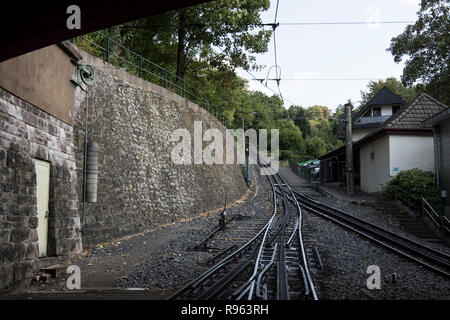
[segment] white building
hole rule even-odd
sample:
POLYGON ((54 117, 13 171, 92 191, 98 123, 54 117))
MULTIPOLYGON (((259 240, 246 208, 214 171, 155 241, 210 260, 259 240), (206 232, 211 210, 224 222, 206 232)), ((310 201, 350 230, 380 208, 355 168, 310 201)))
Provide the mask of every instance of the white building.
MULTIPOLYGON (((426 94, 422 94, 409 104, 404 103, 402 99, 384 87, 371 101, 352 117, 353 131, 354 170, 355 184, 362 191, 369 193, 380 192, 383 185, 400 171, 415 168, 435 172, 433 134, 431 128, 426 128, 422 125, 422 121, 448 107, 426 94)), ((345 180, 345 145, 319 158, 321 162, 321 182, 345 180)))

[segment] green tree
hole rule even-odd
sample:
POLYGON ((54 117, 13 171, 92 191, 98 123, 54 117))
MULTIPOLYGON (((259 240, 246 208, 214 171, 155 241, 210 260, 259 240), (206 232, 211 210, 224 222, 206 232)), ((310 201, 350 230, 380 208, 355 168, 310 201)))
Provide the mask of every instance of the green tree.
POLYGON ((306 154, 313 156, 315 158, 319 157, 320 155, 325 154, 327 150, 326 146, 326 142, 321 138, 317 136, 313 136, 315 137, 310 137, 306 139, 305 143, 306 147, 306 154))
POLYGON ((291 106, 288 111, 291 120, 292 118, 295 124, 295 125, 299 127, 302 133, 303 138, 305 139, 307 135, 311 134, 310 133, 310 129, 307 114, 305 109, 299 106, 291 106))
POLYGON ((328 107, 324 106, 315 105, 310 107, 306 109, 306 111, 309 118, 312 119, 319 121, 320 121, 323 119, 328 119, 330 115, 330 111, 328 107))
POLYGON ((191 71, 191 62, 199 58, 205 60, 213 67, 224 70, 231 68, 241 67, 248 70, 251 66, 255 66, 255 57, 251 54, 266 52, 272 31, 260 29, 261 19, 259 13, 269 8, 270 0, 219 0, 181 9, 161 15, 157 18, 160 23, 157 28, 155 35, 164 39, 168 38, 171 43, 176 44, 176 75, 181 78, 185 78, 186 72, 191 71), (213 48, 221 48, 220 54, 213 48), (159 26, 163 26, 163 31, 159 26))
POLYGON ((292 120, 281 119, 277 121, 276 126, 279 130, 279 146, 280 150, 289 150, 298 155, 304 154, 305 150, 305 144, 300 129, 296 126, 292 120))
POLYGON ((426 85, 426 89, 432 96, 446 104, 450 104, 450 94, 448 89, 450 84, 450 19, 449 15, 450 9, 450 0, 422 0, 420 8, 418 12, 418 20, 413 24, 407 26, 404 32, 396 37, 392 38, 390 46, 387 50, 391 52, 394 56, 394 61, 399 62, 406 56, 405 66, 402 76, 402 81, 404 85, 409 86, 420 80, 426 85))
MULTIPOLYGON (((405 191, 411 198, 411 202, 410 204, 416 212, 421 210, 422 201, 421 200, 423 196, 437 212, 443 213, 443 204, 439 189, 435 182, 435 177, 434 173, 416 168, 407 170, 401 171, 388 182, 385 186, 383 191, 386 196, 393 197, 399 192, 396 187, 405 191)), ((408 203, 407 199, 400 197, 403 202, 408 203)))

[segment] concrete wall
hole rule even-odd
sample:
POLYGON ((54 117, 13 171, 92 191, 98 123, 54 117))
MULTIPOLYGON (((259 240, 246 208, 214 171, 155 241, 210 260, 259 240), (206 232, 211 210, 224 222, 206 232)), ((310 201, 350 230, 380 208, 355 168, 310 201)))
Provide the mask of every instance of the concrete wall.
MULTIPOLYGON (((239 199, 246 193, 246 185, 239 165, 207 165, 203 164, 179 165, 172 164, 171 155, 172 148, 179 142, 171 141, 172 131, 181 128, 186 128, 193 138, 194 121, 203 121, 203 132, 209 128, 216 128, 224 133, 225 127, 208 112, 197 105, 159 86, 144 81, 112 66, 80 50, 84 62, 95 67, 95 84, 89 88, 89 126, 90 138, 99 144, 99 168, 98 203, 88 204, 83 231, 83 246, 85 247, 120 236, 136 233, 178 220, 195 216, 211 210, 223 207, 225 193, 229 202, 239 199)), ((77 166, 81 175, 84 134, 84 116, 85 94, 77 88, 75 109, 77 114, 74 132, 76 139, 77 166)), ((78 189, 81 196, 81 180, 78 189)))
POLYGON ((401 171, 416 168, 434 172, 434 149, 432 136, 395 135, 384 136, 360 148, 361 182, 361 190, 368 193, 381 191, 381 185, 389 181, 391 176, 394 176, 401 171), (374 159, 369 159, 372 151, 374 154, 374 159))
POLYGON ((434 172, 434 153, 433 136, 396 135, 389 135, 390 153, 390 175, 393 176, 397 175, 400 171, 414 168, 418 168, 425 171, 430 171, 434 172))
POLYGON ((354 141, 354 142, 359 140, 374 130, 376 129, 374 128, 353 128, 352 131, 352 141, 354 141))
POLYGON ((389 157, 390 141, 388 136, 383 136, 360 148, 360 171, 361 191, 369 193, 382 191, 380 185, 385 183, 390 180, 389 173, 389 157), (373 159, 370 158, 372 151, 374 155, 373 159))
POLYGON ((24 100, 38 107, 52 116, 69 124, 73 124, 74 88, 68 83, 72 76, 74 67, 69 58, 66 52, 56 45, 53 45, 0 63, 0 86, 24 100))

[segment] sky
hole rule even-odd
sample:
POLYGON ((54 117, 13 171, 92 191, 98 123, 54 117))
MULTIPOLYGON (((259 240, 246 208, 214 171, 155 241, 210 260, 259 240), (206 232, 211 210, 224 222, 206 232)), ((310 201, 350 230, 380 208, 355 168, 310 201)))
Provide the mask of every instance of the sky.
MULTIPOLYGON (((389 77, 400 79, 405 62, 395 63, 392 54, 385 50, 389 47, 391 39, 404 31, 407 23, 390 24, 322 25, 283 25, 283 23, 316 22, 416 21, 420 0, 279 0, 277 19, 280 25, 276 30, 276 42, 277 62, 281 69, 281 77, 280 88, 286 107, 295 104, 304 107, 315 105, 323 105, 333 110, 340 104, 344 104, 350 99, 357 107, 361 98, 360 90, 365 91, 370 80, 385 79, 389 77), (359 79, 357 80, 286 80, 288 79, 359 79)), ((272 37, 267 53, 256 55, 256 63, 263 66, 261 71, 249 71, 257 78, 267 78, 268 71, 275 63, 274 46, 272 37)), ((238 74, 249 81, 249 89, 262 91, 270 96, 275 93, 267 89, 243 70, 239 70, 238 74)), ((271 0, 270 9, 261 13, 263 23, 274 23, 277 0, 271 0)), ((268 81, 267 85, 278 93, 276 81, 268 81)), ((276 78, 275 68, 271 68, 268 78, 276 78)))

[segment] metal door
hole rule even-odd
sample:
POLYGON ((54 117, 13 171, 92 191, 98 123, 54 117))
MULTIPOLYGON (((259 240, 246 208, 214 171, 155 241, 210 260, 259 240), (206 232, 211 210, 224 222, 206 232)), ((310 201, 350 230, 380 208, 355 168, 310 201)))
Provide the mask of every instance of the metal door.
POLYGON ((37 202, 38 224, 37 230, 38 234, 39 256, 42 257, 47 255, 48 231, 49 195, 50 165, 48 162, 37 160, 35 160, 36 178, 36 192, 37 202))

